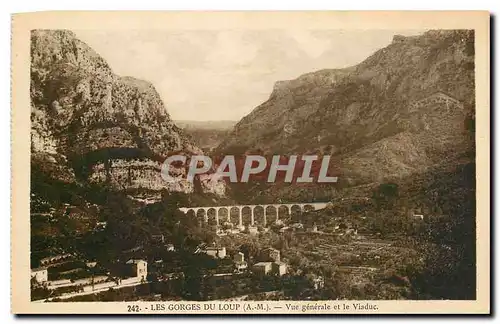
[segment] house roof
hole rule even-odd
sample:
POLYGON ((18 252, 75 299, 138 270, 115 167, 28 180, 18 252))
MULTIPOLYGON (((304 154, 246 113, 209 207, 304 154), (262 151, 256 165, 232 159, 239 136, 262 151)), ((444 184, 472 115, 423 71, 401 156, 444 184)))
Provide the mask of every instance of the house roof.
POLYGON ((212 246, 210 247, 206 247, 205 249, 206 251, 210 250, 214 251, 212 250, 222 250, 226 248, 224 247, 216 247, 212 246))
POLYGON ((277 261, 272 263, 274 263, 274 264, 282 266, 280 265, 286 265, 286 263, 285 262, 277 261))
POLYGON ((272 264, 272 262, 259 262, 255 264, 253 265, 255 266, 267 266, 272 264))
POLYGON ((39 267, 31 269, 31 272, 37 272, 45 270, 47 270, 47 267, 39 267))
POLYGON ((66 254, 50 255, 41 259, 42 260, 58 259, 63 258, 69 257, 72 255, 68 253, 64 253, 66 254))
POLYGON ((131 259, 127 261, 126 264, 137 264, 141 262, 148 263, 144 260, 140 259, 131 259))

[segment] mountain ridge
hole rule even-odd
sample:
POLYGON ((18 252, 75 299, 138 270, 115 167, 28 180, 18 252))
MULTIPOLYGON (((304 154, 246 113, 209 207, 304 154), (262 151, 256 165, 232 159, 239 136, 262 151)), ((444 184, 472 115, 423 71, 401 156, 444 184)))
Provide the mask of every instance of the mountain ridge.
MULTIPOLYGON (((122 77, 115 74, 103 58, 90 47, 76 38, 73 32, 65 30, 33 30, 31 38, 32 163, 40 165, 57 179, 69 182, 100 184, 121 191, 143 191, 144 195, 160 198, 162 190, 193 192, 195 187, 180 177, 174 182, 165 182, 160 176, 161 164, 166 156, 178 150, 188 154, 202 154, 202 150, 195 146, 172 120, 154 86, 149 82, 128 76, 122 77)), ((224 183, 203 182, 201 187, 204 191, 224 195, 224 183)))
POLYGON ((377 51, 357 65, 343 69, 325 69, 305 74, 293 80, 277 82, 269 98, 237 123, 228 138, 217 148, 217 152, 241 154, 249 151, 260 150, 270 154, 330 154, 340 158, 344 181, 354 184, 384 181, 393 176, 402 177, 422 171, 444 158, 458 158, 473 148, 469 127, 474 118, 474 31, 462 30, 438 31, 431 30, 420 35, 410 37, 395 35, 391 44, 377 51), (415 109, 415 103, 423 98, 431 100, 415 109))

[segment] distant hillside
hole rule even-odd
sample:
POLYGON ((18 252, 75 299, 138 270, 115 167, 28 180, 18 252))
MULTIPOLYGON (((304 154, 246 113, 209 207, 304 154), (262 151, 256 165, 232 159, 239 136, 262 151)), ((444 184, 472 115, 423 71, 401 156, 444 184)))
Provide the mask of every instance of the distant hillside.
POLYGON ((205 153, 209 153, 221 143, 230 132, 237 122, 235 121, 174 121, 180 127, 193 143, 202 149, 205 153))
POLYGON ((178 120, 174 121, 178 127, 185 129, 195 129, 218 130, 229 130, 233 128, 237 121, 222 120, 220 121, 196 121, 182 120, 178 120))

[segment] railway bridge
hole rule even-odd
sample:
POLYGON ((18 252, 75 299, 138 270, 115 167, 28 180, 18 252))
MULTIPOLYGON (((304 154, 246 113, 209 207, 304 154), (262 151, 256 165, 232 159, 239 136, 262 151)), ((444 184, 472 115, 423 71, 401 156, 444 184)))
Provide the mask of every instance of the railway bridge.
POLYGON ((183 207, 178 209, 186 214, 191 211, 192 211, 196 217, 201 209, 205 223, 208 223, 208 213, 211 209, 215 211, 215 217, 216 225, 220 226, 220 210, 227 210, 227 222, 231 222, 230 217, 230 213, 232 209, 238 209, 239 227, 243 226, 243 216, 242 212, 244 208, 250 208, 250 224, 255 225, 255 208, 263 208, 263 225, 266 226, 267 222, 268 211, 274 209, 276 213, 276 220, 279 219, 278 209, 285 206, 289 216, 290 215, 293 207, 299 207, 302 212, 307 211, 324 209, 328 203, 324 202, 314 202, 312 203, 294 203, 266 204, 244 205, 221 206, 183 207))

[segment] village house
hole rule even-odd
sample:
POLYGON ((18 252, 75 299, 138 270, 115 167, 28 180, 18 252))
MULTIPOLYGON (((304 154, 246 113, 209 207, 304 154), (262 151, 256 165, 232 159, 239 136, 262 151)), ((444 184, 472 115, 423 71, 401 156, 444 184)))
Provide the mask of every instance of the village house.
POLYGON ((279 262, 273 262, 267 261, 269 262, 259 262, 253 265, 252 267, 252 271, 257 274, 261 275, 265 275, 272 274, 279 276, 282 276, 287 273, 287 264, 283 262, 277 261, 279 262))
POLYGON ((287 264, 283 262, 278 261, 272 263, 272 273, 279 276, 282 276, 287 273, 287 264))
POLYGON ((260 254, 260 261, 267 262, 279 262, 280 260, 280 251, 276 249, 272 248, 266 248, 268 249, 264 249, 260 254))
POLYGON ((141 259, 131 259, 126 262, 126 265, 130 266, 129 267, 129 273, 131 276, 141 278, 141 280, 146 280, 147 276, 147 262, 141 259))
POLYGON ((35 280, 39 283, 43 283, 48 281, 48 272, 47 268, 43 267, 41 267, 39 268, 31 269, 31 278, 35 278, 35 280))
POLYGON ((247 268, 248 266, 246 260, 245 262, 244 254, 240 252, 238 252, 233 256, 233 260, 235 265, 235 268, 238 270, 242 270, 247 268))
POLYGON ((175 246, 173 244, 169 243, 165 245, 167 251, 174 252, 175 250, 175 246))
POLYGON ((212 257, 222 259, 226 257, 226 249, 225 247, 221 247, 211 246, 212 247, 207 247, 201 252, 203 252, 212 257))
POLYGON ((265 275, 269 274, 272 270, 272 262, 259 262, 255 264, 252 267, 253 272, 260 275, 265 275))
POLYGON ((243 262, 245 261, 244 254, 241 252, 237 252, 239 253, 236 253, 233 257, 234 262, 243 262))

